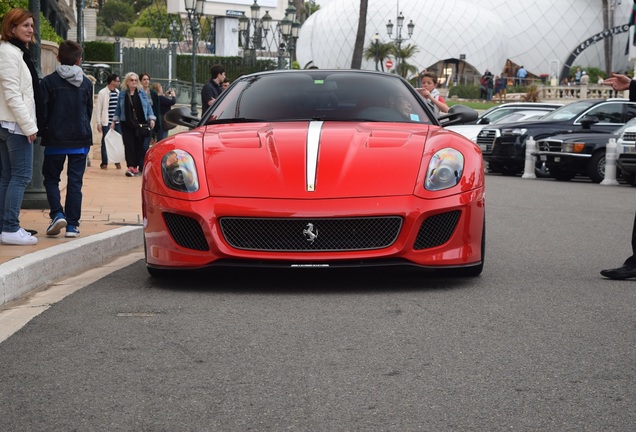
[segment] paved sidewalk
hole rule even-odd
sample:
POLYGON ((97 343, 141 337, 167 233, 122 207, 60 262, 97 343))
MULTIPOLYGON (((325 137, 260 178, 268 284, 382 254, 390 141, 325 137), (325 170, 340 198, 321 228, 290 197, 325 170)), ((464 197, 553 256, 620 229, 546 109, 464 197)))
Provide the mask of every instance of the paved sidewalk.
MULTIPOLYGON (((75 273, 100 264, 130 251, 143 245, 141 199, 141 177, 126 177, 124 168, 118 170, 111 163, 105 171, 99 168, 99 159, 92 158, 84 177, 82 215, 80 223, 80 238, 64 238, 64 230, 56 237, 47 237, 45 231, 50 221, 47 209, 41 210, 22 210, 20 216, 21 227, 37 230, 38 244, 33 246, 17 246, 0 244, 0 306, 23 295, 36 288, 44 286, 61 277, 75 273)), ((64 200, 65 183, 61 194, 64 200)))

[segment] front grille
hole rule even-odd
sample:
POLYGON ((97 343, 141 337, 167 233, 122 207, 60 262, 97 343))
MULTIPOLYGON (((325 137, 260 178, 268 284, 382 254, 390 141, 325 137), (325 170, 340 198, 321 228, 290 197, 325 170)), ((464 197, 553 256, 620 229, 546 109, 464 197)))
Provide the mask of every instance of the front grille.
POLYGON ((623 141, 630 141, 632 142, 636 141, 636 132, 625 132, 622 136, 623 141))
POLYGON ((170 213, 163 213, 164 220, 170 234, 174 240, 179 246, 190 249, 203 251, 207 251, 210 249, 200 224, 194 219, 186 216, 170 213))
POLYGON ((542 141, 537 141, 537 149, 540 151, 561 152, 562 146, 562 142, 564 141, 558 140, 559 141, 549 140, 540 140, 542 141))
MULTIPOLYGON (((513 159, 517 157, 518 152, 516 147, 513 142, 504 142, 504 138, 500 137, 497 145, 493 147, 492 155, 509 159, 513 159)), ((525 156, 525 148, 523 153, 525 156)))
POLYGON ((454 232, 460 217, 461 211, 455 210, 450 212, 438 214, 427 218, 422 224, 418 233, 414 246, 414 250, 419 250, 426 249, 442 245, 448 241, 454 232))
POLYGON ((397 238, 402 225, 402 218, 395 216, 381 217, 339 218, 301 218, 297 219, 275 218, 248 218, 226 217, 220 219, 221 231, 227 242, 234 248, 246 250, 275 251, 350 251, 380 249, 390 246, 397 238))
POLYGON ((496 138, 496 130, 490 130, 482 129, 477 137, 477 143, 480 147, 483 152, 491 152, 496 138))

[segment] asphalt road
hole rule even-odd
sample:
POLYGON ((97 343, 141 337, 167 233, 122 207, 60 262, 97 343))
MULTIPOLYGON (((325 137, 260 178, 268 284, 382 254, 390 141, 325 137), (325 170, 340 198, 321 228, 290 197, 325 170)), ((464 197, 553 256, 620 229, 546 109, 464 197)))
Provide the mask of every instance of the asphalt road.
POLYGON ((620 264, 627 255, 635 207, 636 187, 595 185, 585 181, 568 182, 487 176, 487 260, 483 276, 473 279, 441 278, 433 273, 402 269, 317 271, 227 270, 160 283, 148 277, 140 260, 95 282, 58 302, 0 345, 0 431, 616 431, 636 431, 636 282, 612 281, 600 277, 599 269, 620 264))

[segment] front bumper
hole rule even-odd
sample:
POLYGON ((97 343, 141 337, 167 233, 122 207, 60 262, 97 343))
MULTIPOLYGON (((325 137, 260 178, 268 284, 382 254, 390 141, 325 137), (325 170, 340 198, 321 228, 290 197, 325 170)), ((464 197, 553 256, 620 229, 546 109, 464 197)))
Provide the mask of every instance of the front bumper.
MULTIPOLYGON (((434 268, 455 267, 478 265, 482 262, 481 249, 485 213, 484 188, 474 190, 438 199, 429 200, 411 196, 322 200, 308 200, 209 198, 199 201, 185 201, 143 191, 144 234, 147 265, 154 268, 189 269, 225 265, 267 265, 295 267, 299 266, 386 265, 398 263, 434 268), (349 250, 260 250, 256 248, 240 248, 225 235, 220 221, 224 218, 235 218, 261 220, 313 221, 318 235, 329 236, 330 232, 321 227, 321 221, 339 218, 364 218, 368 217, 400 217, 401 224, 394 240, 377 248, 349 250), (424 232, 427 220, 453 212, 459 214, 447 238, 430 243, 422 242, 422 235, 436 236, 437 232, 424 232), (172 223, 166 223, 166 214, 177 215, 180 220, 188 220, 188 226, 181 226, 178 236, 172 223), (184 234, 198 237, 191 242, 185 243, 178 237, 184 234)), ((258 224, 249 235, 254 237, 277 236, 278 232, 267 232, 258 224)), ((311 240, 303 230, 296 230, 300 242, 311 240)), ((352 230, 346 234, 354 237, 366 235, 352 230)))
POLYGON ((568 153, 544 151, 540 151, 531 154, 537 157, 537 162, 545 164, 548 168, 557 168, 561 171, 584 172, 586 171, 588 162, 592 154, 568 153))
POLYGON ((619 155, 616 163, 618 168, 620 169, 622 173, 626 173, 632 175, 636 175, 636 153, 624 153, 619 155))

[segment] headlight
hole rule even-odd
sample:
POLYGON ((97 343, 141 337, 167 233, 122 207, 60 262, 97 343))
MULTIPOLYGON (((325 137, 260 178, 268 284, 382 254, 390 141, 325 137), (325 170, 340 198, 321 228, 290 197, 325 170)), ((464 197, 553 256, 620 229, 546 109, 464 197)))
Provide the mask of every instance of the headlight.
POLYGON ((565 153, 579 153, 583 151, 585 147, 585 143, 579 143, 573 142, 575 143, 562 143, 562 146, 561 151, 565 153))
POLYGON ((526 135, 527 131, 527 129, 525 128, 512 128, 510 129, 504 129, 502 132, 503 134, 508 135, 516 135, 521 136, 526 135))
POLYGON ((173 150, 166 154, 162 159, 162 174, 165 185, 172 189, 183 192, 196 192, 199 188, 198 178, 194 161, 190 154, 182 150, 173 150))
POLYGON ((435 191, 446 189, 457 185, 463 174, 464 162, 464 157, 459 151, 451 148, 447 148, 437 151, 429 163, 425 184, 426 190, 435 191))

